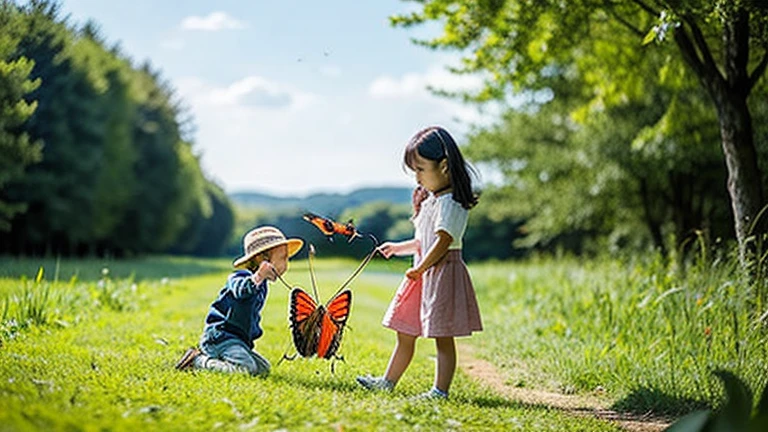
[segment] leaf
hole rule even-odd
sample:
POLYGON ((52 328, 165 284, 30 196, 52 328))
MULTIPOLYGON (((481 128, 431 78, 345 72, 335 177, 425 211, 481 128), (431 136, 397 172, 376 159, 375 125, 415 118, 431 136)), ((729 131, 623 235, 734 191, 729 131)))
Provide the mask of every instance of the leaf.
POLYGON ((764 413, 760 414, 753 418, 749 425, 748 432, 763 432, 768 430, 768 414, 764 413))
POLYGON ((657 304, 663 300, 667 297, 683 290, 683 288, 677 287, 668 290, 663 293, 655 300, 654 304, 657 304))
POLYGON ((710 415, 710 410, 700 410, 689 414, 681 418, 670 426, 665 432, 693 432, 702 431, 707 423, 710 415))
POLYGON ((652 42, 656 39, 657 35, 657 26, 653 26, 645 36, 642 42, 643 47, 644 46, 652 42))
POLYGON ((768 416, 768 384, 767 382, 763 389, 757 408, 757 416, 764 416, 762 415, 768 416))
POLYGON ((724 370, 717 370, 714 374, 719 377, 724 385, 728 400, 714 419, 713 426, 713 431, 740 431, 747 430, 749 420, 752 409, 752 402, 753 398, 749 389, 744 382, 731 372, 724 370))
POLYGON ((44 270, 42 266, 39 269, 35 279, 35 283, 39 284, 41 281, 43 277, 44 270))

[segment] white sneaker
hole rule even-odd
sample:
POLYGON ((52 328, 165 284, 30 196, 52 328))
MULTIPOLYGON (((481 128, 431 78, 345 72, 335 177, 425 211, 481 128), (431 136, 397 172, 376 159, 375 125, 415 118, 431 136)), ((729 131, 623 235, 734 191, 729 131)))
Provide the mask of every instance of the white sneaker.
POLYGON ((410 399, 417 401, 442 400, 447 400, 448 396, 448 393, 441 390, 435 387, 434 387, 428 391, 415 396, 410 399))
POLYGON ((360 385, 369 390, 378 391, 392 391, 394 387, 394 383, 390 381, 383 377, 375 377, 368 375, 364 376, 359 376, 355 379, 360 385))

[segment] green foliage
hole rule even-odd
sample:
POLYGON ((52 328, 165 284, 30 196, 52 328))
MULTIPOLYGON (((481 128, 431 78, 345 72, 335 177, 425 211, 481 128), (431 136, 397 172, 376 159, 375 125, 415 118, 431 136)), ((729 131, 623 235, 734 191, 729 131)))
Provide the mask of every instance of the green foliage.
MULTIPOLYGON (((370 239, 356 239, 349 245, 342 236, 335 236, 333 244, 313 226, 302 220, 303 211, 288 209, 279 212, 242 207, 238 207, 238 213, 235 231, 241 234, 232 238, 226 250, 228 254, 234 257, 242 253, 242 236, 249 230, 258 225, 266 224, 278 226, 289 236, 298 236, 321 249, 323 256, 342 256, 361 257, 370 252, 371 244, 370 239)), ((521 222, 495 213, 499 206, 489 204, 495 200, 494 193, 484 194, 480 205, 471 210, 463 247, 463 258, 469 261, 493 258, 500 259, 523 255, 526 251, 513 247, 513 241, 521 236, 518 230, 521 222)), ((344 223, 351 220, 361 233, 374 235, 379 242, 404 240, 413 237, 412 208, 411 204, 398 204, 382 201, 375 201, 342 210, 335 220, 344 223)), ((305 257, 306 249, 298 256, 305 257)))
POLYGON ((612 2, 572 1, 504 1, 428 0, 419 3, 416 11, 390 18, 393 25, 405 27, 437 22, 441 29, 435 38, 416 41, 430 48, 459 50, 463 61, 452 72, 478 74, 485 79, 485 87, 473 93, 452 95, 479 102, 515 95, 526 97, 531 103, 514 109, 495 127, 475 131, 467 155, 498 169, 505 177, 493 205, 514 220, 525 220, 525 246, 561 243, 579 252, 593 238, 602 239, 598 245, 652 244, 663 252, 679 244, 666 244, 669 237, 683 245, 695 230, 705 230, 713 237, 745 239, 734 231, 733 220, 752 220, 763 204, 760 189, 752 187, 766 158, 766 135, 738 136, 739 145, 720 141, 752 126, 761 129, 767 117, 755 107, 764 102, 765 88, 758 85, 766 67, 766 9, 755 2, 706 1, 612 2), (754 160, 754 148, 761 165, 730 166, 730 191, 725 189, 726 160, 754 160), (755 92, 749 108, 742 106, 750 92, 755 92), (739 27, 738 37, 730 31, 739 27))
MULTIPOLYGON (((225 192, 216 184, 206 181, 205 190, 206 203, 200 203, 194 208, 183 232, 178 236, 177 243, 170 249, 169 253, 180 253, 198 256, 220 256, 231 243, 230 235, 234 232, 235 218, 231 203, 225 192)), ((234 243, 239 243, 239 238, 234 243)))
POLYGON ((351 209, 348 209, 341 213, 338 219, 340 222, 353 221, 361 232, 373 234, 381 242, 388 240, 397 241, 413 237, 413 227, 409 220, 412 213, 412 207, 407 204, 393 205, 387 202, 374 202, 351 209), (399 221, 408 221, 410 226, 407 230, 402 224, 398 224, 399 221))
MULTIPOLYGON (((220 237, 206 242, 219 245, 229 237, 228 217, 213 218, 212 194, 191 144, 182 137, 184 113, 175 99, 173 89, 148 65, 137 68, 115 48, 109 50, 95 23, 89 21, 79 30, 60 17, 58 2, 39 0, 20 5, 3 1, 0 13, 4 31, 0 43, 0 107, 8 112, 0 122, 0 144, 12 157, 2 162, 13 165, 0 176, 0 252, 66 255, 120 255, 164 251, 182 240, 181 233, 203 231, 220 237), (25 166, 36 161, 40 162, 25 170, 25 166)), ((215 202, 220 214, 232 213, 228 199, 215 202)))
POLYGON ((18 19, 15 11, 9 4, 3 3, 0 6, 0 28, 4 29, 0 37, 0 154, 4 155, 0 161, 0 232, 10 230, 10 221, 16 214, 25 210, 26 206, 23 201, 8 200, 6 185, 20 179, 24 174, 26 167, 40 160, 42 147, 40 143, 30 139, 28 133, 18 133, 19 127, 35 112, 36 102, 28 102, 23 98, 39 86, 40 80, 29 79, 34 63, 26 58, 13 59, 13 54, 17 48, 19 40, 14 33, 18 26, 18 19))

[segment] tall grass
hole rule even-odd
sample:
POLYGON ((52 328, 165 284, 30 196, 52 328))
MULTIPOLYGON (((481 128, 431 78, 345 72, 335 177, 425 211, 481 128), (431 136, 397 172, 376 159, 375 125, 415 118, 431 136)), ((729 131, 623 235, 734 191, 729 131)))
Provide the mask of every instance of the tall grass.
POLYGON ((541 259, 519 264, 486 264, 471 267, 483 306, 493 305, 484 309, 486 334, 480 341, 497 364, 514 365, 513 378, 520 386, 529 381, 564 391, 594 392, 609 395, 618 408, 674 414, 715 404, 720 398, 720 387, 710 372, 715 369, 726 369, 745 379, 753 389, 761 388, 768 376, 768 327, 761 307, 764 303, 761 283, 744 274, 736 257, 708 257, 702 254, 685 268, 659 256, 607 257, 595 260, 563 259, 541 259))
POLYGON ((101 278, 95 281, 79 281, 75 275, 65 282, 58 281, 58 266, 52 280, 46 280, 43 266, 39 268, 34 280, 30 280, 23 274, 18 280, 0 279, 0 344, 15 337, 21 332, 33 328, 42 328, 50 326, 66 327, 96 313, 100 310, 125 311, 135 311, 156 287, 169 284, 170 279, 164 278, 157 281, 147 281, 136 283, 132 277, 121 279, 111 279, 109 268, 103 267, 100 272, 101 278))

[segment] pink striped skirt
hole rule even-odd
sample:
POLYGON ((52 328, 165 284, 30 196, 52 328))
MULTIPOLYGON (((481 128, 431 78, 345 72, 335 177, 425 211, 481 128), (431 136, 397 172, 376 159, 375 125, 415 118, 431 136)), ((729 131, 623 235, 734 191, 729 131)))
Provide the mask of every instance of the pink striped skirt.
POLYGON ((466 266, 461 257, 461 250, 449 250, 440 262, 428 269, 419 280, 404 279, 397 291, 384 317, 382 324, 386 327, 408 335, 427 337, 452 337, 469 336, 473 332, 482 330, 482 323, 474 289, 466 266))

